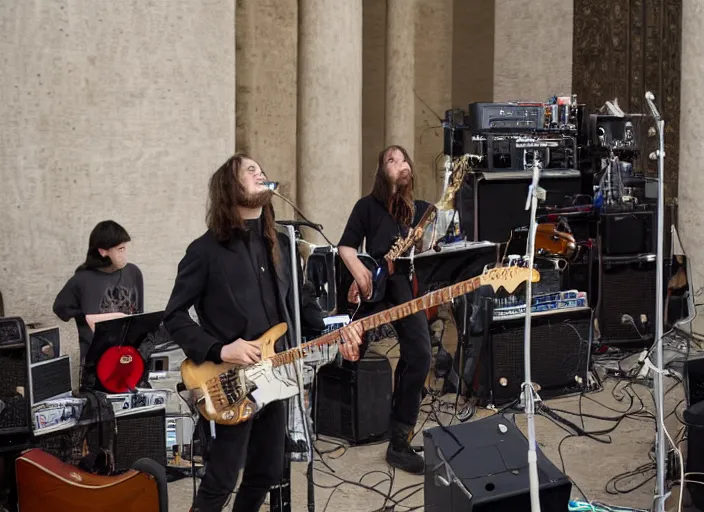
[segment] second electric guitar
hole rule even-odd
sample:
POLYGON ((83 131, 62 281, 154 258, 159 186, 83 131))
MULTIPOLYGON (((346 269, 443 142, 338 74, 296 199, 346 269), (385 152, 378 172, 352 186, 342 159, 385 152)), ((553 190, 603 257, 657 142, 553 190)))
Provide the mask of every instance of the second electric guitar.
MULTIPOLYGON (((340 330, 333 331, 300 346, 278 353, 274 351, 275 342, 286 333, 287 325, 282 323, 272 327, 258 339, 250 342, 260 347, 261 361, 249 366, 243 366, 227 363, 218 364, 206 362, 199 365, 187 359, 181 364, 181 373, 185 387, 194 393, 197 407, 205 419, 219 424, 232 425, 247 421, 259 410, 269 403, 290 398, 299 393, 297 381, 290 373, 288 365, 305 356, 307 349, 336 343, 341 339, 340 330)), ((449 302, 455 298, 467 294, 484 285, 491 285, 496 292, 502 286, 509 294, 525 281, 539 282, 538 271, 518 266, 492 268, 479 276, 435 291, 410 301, 353 322, 360 325, 367 331, 435 306, 449 302)))

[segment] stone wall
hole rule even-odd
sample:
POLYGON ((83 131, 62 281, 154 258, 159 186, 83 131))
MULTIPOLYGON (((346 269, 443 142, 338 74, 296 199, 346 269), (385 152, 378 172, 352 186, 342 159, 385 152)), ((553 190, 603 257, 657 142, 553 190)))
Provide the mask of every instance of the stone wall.
POLYGON ((188 243, 203 232, 207 178, 235 149, 235 85, 234 0, 172 0, 168 2, 68 0, 8 0, 0 3, 0 51, 3 73, 0 83, 0 203, 3 211, 0 229, 0 288, 4 296, 6 314, 22 316, 26 322, 61 324, 64 352, 77 358, 76 328, 57 319, 51 311, 54 297, 85 256, 90 231, 100 220, 113 219, 125 227, 133 239, 129 257, 144 271, 146 311, 162 311, 170 294, 176 269, 188 243))

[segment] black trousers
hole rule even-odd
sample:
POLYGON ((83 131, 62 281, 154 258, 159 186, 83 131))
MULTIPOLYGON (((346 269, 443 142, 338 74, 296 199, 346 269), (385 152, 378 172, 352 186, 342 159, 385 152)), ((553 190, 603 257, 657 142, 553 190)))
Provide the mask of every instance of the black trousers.
MULTIPOLYGON (((392 323, 398 335, 400 357, 394 375, 394 389, 392 399, 392 418, 398 422, 410 426, 415 426, 419 413, 423 390, 430 367, 432 358, 430 336, 426 313, 422 311, 392 323)), ((408 276, 400 273, 395 273, 387 279, 385 300, 372 309, 376 312, 409 301, 413 299, 412 286, 408 276)), ((367 345, 363 347, 366 352, 367 345)))
POLYGON ((206 470, 197 493, 194 509, 199 512, 220 512, 226 502, 235 488, 240 469, 244 466, 244 474, 235 498, 232 510, 236 512, 258 512, 270 488, 281 481, 284 463, 286 415, 285 401, 276 401, 266 406, 251 420, 235 426, 216 425, 216 436, 212 443, 206 466, 206 470))

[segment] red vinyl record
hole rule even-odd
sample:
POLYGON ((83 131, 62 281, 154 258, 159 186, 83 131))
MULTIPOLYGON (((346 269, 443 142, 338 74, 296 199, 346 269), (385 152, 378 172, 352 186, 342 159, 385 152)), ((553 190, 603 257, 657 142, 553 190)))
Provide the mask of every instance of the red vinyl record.
POLYGON ((128 392, 136 387, 140 380, 145 370, 145 364, 141 355, 137 349, 131 346, 113 346, 108 349, 100 358, 97 365, 97 375, 100 382, 107 391, 113 393, 121 393, 128 392))

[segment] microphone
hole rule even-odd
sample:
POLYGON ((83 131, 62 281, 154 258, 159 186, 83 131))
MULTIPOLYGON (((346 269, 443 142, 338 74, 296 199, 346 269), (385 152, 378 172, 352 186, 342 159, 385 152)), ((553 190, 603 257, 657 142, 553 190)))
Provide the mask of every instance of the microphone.
POLYGON ((645 95, 645 97, 652 115, 657 120, 655 121, 660 121, 660 115, 654 103, 653 102, 655 97, 654 96, 652 92, 648 91, 647 91, 645 95))
POLYGON ((267 188, 273 192, 276 192, 279 186, 279 182, 269 181, 265 181, 264 184, 267 188))

